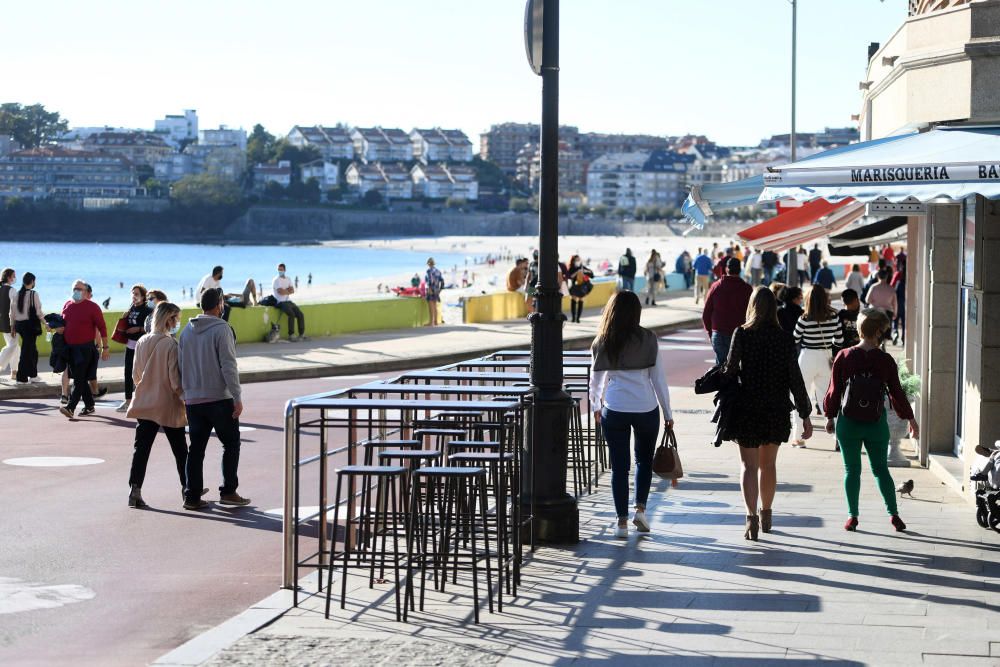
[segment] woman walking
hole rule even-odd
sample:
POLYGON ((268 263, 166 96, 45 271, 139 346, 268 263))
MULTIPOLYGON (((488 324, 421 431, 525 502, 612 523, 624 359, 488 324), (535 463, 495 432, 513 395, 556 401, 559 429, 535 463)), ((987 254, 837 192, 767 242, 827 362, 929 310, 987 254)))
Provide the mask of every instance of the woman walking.
POLYGON ((16 297, 17 291, 15 287, 16 273, 13 268, 8 267, 3 269, 0 279, 0 336, 3 340, 4 346, 0 353, 0 374, 10 367, 10 379, 16 381, 17 364, 20 352, 17 335, 14 329, 14 324, 10 318, 11 304, 16 297))
POLYGON ((20 336, 20 354, 15 377, 17 384, 39 383, 38 372, 38 362, 37 339, 42 332, 41 315, 43 311, 39 296, 35 291, 36 277, 30 272, 26 272, 22 278, 22 286, 11 299, 9 315, 13 331, 20 336))
POLYGON ((156 289, 148 290, 147 299, 147 304, 149 311, 149 315, 144 319, 143 328, 145 333, 150 333, 152 330, 152 315, 158 303, 167 302, 168 298, 163 291, 156 289))
POLYGON ((747 311, 745 324, 735 331, 724 371, 728 376, 739 376, 740 387, 730 424, 723 434, 724 439, 736 441, 739 447, 742 469, 741 484, 746 510, 745 539, 757 541, 759 531, 770 532, 772 525, 772 506, 776 491, 776 461, 779 445, 789 440, 791 433, 789 414, 794 408, 802 423, 801 440, 812 436, 811 405, 796 358, 795 345, 791 334, 782 329, 778 321, 776 301, 772 291, 765 287, 758 287, 752 296, 747 311), (794 407, 788 399, 790 394, 795 398, 794 407))
POLYGON ((655 296, 660 284, 663 282, 663 269, 665 265, 660 255, 654 248, 645 266, 646 290, 645 304, 648 305, 656 306, 655 296))
POLYGON ((153 315, 152 332, 140 338, 135 349, 132 376, 135 386, 134 395, 127 412, 127 417, 139 420, 135 432, 134 450, 129 480, 130 490, 128 505, 134 508, 146 508, 141 493, 150 452, 157 433, 162 428, 166 435, 175 460, 183 497, 185 482, 185 465, 187 454, 185 427, 187 423, 178 362, 178 345, 173 336, 180 328, 180 309, 170 302, 158 303, 153 315))
MULTIPOLYGON (((805 312, 796 322, 794 332, 794 340, 801 348, 798 361, 805 384, 816 403, 818 412, 820 397, 824 396, 830 381, 830 372, 835 349, 843 346, 843 330, 836 312, 831 308, 826 290, 817 285, 812 287, 807 296, 805 312)), ((800 439, 792 443, 793 447, 805 447, 804 441, 800 439)), ((800 427, 796 421, 796 431, 800 427)))
POLYGON ((594 274, 591 269, 583 265, 582 260, 579 255, 573 255, 570 260, 568 270, 567 279, 569 283, 569 292, 571 300, 571 322, 579 323, 584 307, 584 299, 593 289, 592 279, 594 274))
POLYGON ((860 265, 854 264, 845 281, 845 289, 853 289, 860 295, 864 290, 865 280, 860 270, 860 265))
POLYGON ((858 525, 861 464, 861 448, 865 449, 893 527, 900 532, 907 527, 898 514, 895 486, 887 464, 889 433, 883 396, 888 393, 891 406, 899 417, 909 422, 909 436, 919 438, 919 427, 900 384, 897 366, 892 356, 880 349, 881 338, 890 326, 888 316, 880 309, 865 309, 859 316, 858 329, 861 340, 856 346, 842 350, 836 357, 832 371, 832 380, 824 400, 824 408, 828 417, 826 428, 828 433, 835 433, 843 458, 845 470, 844 484, 850 516, 844 526, 847 531, 855 531, 858 525))
POLYGON ((630 460, 630 442, 634 431, 636 468, 634 524, 639 532, 650 532, 650 525, 645 514, 652 475, 652 460, 659 432, 661 409, 665 429, 673 429, 669 392, 656 335, 640 325, 642 307, 637 296, 632 292, 623 291, 613 295, 604 309, 598 333, 591 347, 593 366, 589 391, 590 405, 594 406, 596 423, 601 424, 608 445, 612 469, 611 484, 617 518, 615 538, 627 538, 630 460))
POLYGON ((131 289, 132 303, 129 309, 123 316, 126 321, 125 333, 127 338, 126 343, 124 375, 125 389, 125 398, 116 409, 117 412, 127 412, 134 390, 134 385, 132 374, 136 346, 138 341, 146 332, 144 324, 151 312, 150 308, 147 303, 147 289, 141 284, 134 284, 131 289))

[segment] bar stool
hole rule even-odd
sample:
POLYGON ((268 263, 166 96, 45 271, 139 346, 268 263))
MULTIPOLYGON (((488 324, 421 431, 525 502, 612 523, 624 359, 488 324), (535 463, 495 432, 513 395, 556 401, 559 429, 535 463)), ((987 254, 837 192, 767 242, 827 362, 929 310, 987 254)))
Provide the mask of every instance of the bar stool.
POLYGON ((407 440, 376 440, 363 442, 361 445, 364 450, 364 457, 363 459, 364 465, 373 465, 373 449, 383 448, 402 449, 417 449, 421 447, 421 440, 405 439, 407 440))
POLYGON ((464 429, 450 428, 427 427, 415 429, 413 433, 414 437, 422 443, 430 444, 429 449, 436 449, 441 452, 445 449, 446 439, 457 439, 466 437, 467 433, 464 429), (429 441, 433 438, 433 442, 429 441))
POLYGON ((591 450, 586 445, 580 407, 580 398, 573 398, 574 405, 569 408, 568 453, 568 467, 572 469, 574 492, 574 496, 580 497, 584 486, 586 486, 588 495, 592 492, 591 480, 593 480, 591 450))
POLYGON ((391 533, 393 545, 391 557, 395 583, 394 589, 397 622, 401 620, 400 591, 400 560, 403 554, 399 549, 398 536, 405 533, 405 525, 399 525, 401 515, 397 487, 406 469, 400 466, 386 466, 352 465, 337 470, 336 502, 334 508, 333 525, 326 597, 325 616, 329 620, 332 589, 332 576, 338 560, 342 561, 342 574, 340 598, 340 608, 345 609, 348 565, 353 555, 357 559, 356 565, 361 566, 362 556, 370 563, 369 588, 374 588, 375 566, 378 561, 383 574, 387 558, 387 538, 391 533), (362 485, 369 486, 372 477, 376 478, 377 487, 374 507, 363 506, 359 516, 346 518, 342 551, 336 551, 337 530, 344 478, 347 478, 347 498, 355 497, 355 481, 360 480, 362 485), (372 549, 360 548, 352 552, 350 533, 352 524, 357 525, 359 545, 366 547, 370 538, 372 549), (382 537, 381 550, 378 552, 378 537, 382 537))
POLYGON ((426 467, 414 471, 411 489, 407 535, 407 554, 406 581, 403 620, 408 620, 408 610, 414 610, 414 567, 420 567, 420 611, 424 610, 427 569, 431 567, 436 591, 445 591, 449 566, 456 582, 458 568, 471 569, 473 589, 474 619, 479 624, 479 560, 486 559, 486 582, 490 613, 494 610, 492 582, 492 571, 486 500, 486 469, 481 467, 426 467), (483 539, 483 552, 478 549, 477 535, 483 539), (422 499, 417 492, 421 484, 425 490, 422 499), (462 550, 463 543, 471 548, 462 550))
POLYGON ((403 467, 405 471, 401 481, 401 497, 405 500, 402 509, 405 518, 408 514, 408 509, 405 502, 410 496, 410 485, 412 481, 412 472, 426 465, 435 463, 441 459, 442 453, 437 451, 393 449, 380 452, 379 457, 379 465, 397 465, 403 467))
POLYGON ((446 444, 446 460, 450 458, 453 454, 472 451, 473 452, 498 452, 502 449, 502 444, 498 442, 479 440, 452 440, 446 444))

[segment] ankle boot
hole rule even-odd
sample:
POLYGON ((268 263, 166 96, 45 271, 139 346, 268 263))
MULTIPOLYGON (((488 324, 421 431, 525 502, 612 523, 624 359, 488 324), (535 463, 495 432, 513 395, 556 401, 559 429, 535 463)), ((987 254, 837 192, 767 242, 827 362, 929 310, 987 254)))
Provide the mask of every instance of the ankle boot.
POLYGON ((760 530, 765 533, 770 533, 772 525, 772 509, 759 509, 760 525, 760 530))
POLYGON ((759 517, 754 515, 746 515, 746 522, 745 539, 756 541, 758 540, 759 524, 759 517))
POLYGON ((141 487, 137 485, 133 484, 130 491, 128 502, 129 507, 140 509, 148 507, 147 505, 143 500, 141 496, 141 487))

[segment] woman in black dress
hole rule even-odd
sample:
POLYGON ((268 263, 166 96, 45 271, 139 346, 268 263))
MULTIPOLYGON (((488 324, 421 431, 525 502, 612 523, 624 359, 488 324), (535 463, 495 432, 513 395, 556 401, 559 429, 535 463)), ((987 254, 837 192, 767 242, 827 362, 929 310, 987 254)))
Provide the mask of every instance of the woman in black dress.
POLYGON ((776 488, 776 458, 780 443, 788 441, 791 434, 790 413, 793 407, 788 394, 795 397, 794 407, 804 422, 802 438, 807 440, 813 432, 809 418, 811 405, 798 364, 792 334, 783 330, 778 321, 776 302, 772 291, 759 286, 752 295, 746 314, 746 323, 735 331, 725 369, 725 374, 738 376, 740 384, 733 417, 723 435, 724 439, 736 441, 739 446, 742 465, 741 486, 747 511, 745 538, 756 541, 760 528, 766 533, 771 531, 772 505, 776 488), (758 514, 758 495, 760 500, 760 510, 758 514))
POLYGON ((579 255, 573 255, 569 264, 567 276, 571 301, 571 322, 579 323, 584 307, 584 300, 593 288, 591 280, 594 276, 593 270, 583 264, 579 255))

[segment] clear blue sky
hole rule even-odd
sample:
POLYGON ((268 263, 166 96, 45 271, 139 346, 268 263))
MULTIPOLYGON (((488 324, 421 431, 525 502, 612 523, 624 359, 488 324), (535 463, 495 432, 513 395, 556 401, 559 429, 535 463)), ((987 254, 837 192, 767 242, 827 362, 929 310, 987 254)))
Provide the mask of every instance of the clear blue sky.
MULTIPOLYGON (((526 65, 522 38, 523 0, 172 0, 166 3, 125 0, 6 2, 0 41, 0 101, 40 103, 60 112, 74 125, 119 125, 151 128, 154 119, 189 108, 198 109, 202 127, 263 125, 281 135, 298 123, 460 127, 478 144, 478 133, 500 121, 537 121, 540 114, 540 81, 526 65)), ((790 7, 788 0, 562 0, 561 121, 591 132, 703 133, 724 144, 755 144, 764 136, 789 131, 790 7)), ((906 0, 799 0, 799 130, 850 125, 850 114, 858 112, 869 41, 885 41, 906 17, 906 0)))

